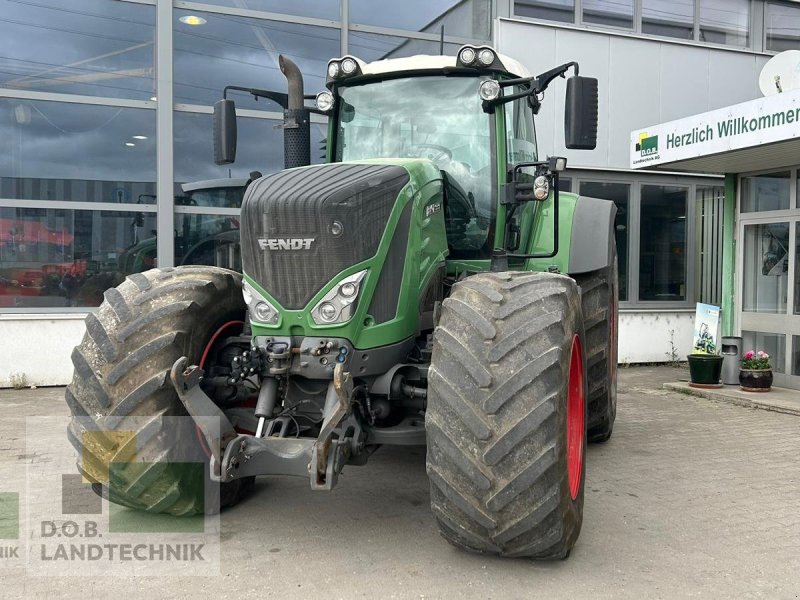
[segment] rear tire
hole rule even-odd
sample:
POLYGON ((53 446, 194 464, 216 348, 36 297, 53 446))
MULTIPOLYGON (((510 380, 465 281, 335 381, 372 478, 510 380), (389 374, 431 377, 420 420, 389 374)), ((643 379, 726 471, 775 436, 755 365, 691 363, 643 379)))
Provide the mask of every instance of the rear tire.
POLYGON ((67 435, 79 453, 79 469, 97 491, 116 503, 151 512, 185 515, 214 512, 239 500, 252 485, 252 480, 233 481, 222 485, 216 495, 208 477, 207 457, 201 448, 193 422, 189 418, 168 420, 187 415, 170 381, 169 374, 175 361, 183 355, 197 365, 213 334, 225 323, 244 320, 246 310, 241 293, 241 275, 215 267, 186 267, 155 269, 131 275, 121 284, 104 292, 105 299, 96 313, 87 315, 84 339, 73 351, 74 377, 66 392, 66 400, 73 416, 67 435))
POLYGON ((582 346, 584 337, 578 287, 570 277, 543 273, 480 273, 456 284, 450 297, 443 303, 441 318, 436 330, 430 369, 426 420, 427 442, 427 470, 431 485, 431 505, 442 536, 459 548, 487 554, 545 559, 566 558, 578 537, 582 522, 585 468, 586 379, 582 346))
POLYGON ((582 307, 586 332, 586 351, 589 386, 588 399, 588 442, 605 442, 612 436, 616 413, 617 377, 618 319, 618 300, 617 255, 614 249, 612 264, 603 269, 574 277, 581 289, 582 297, 582 307))

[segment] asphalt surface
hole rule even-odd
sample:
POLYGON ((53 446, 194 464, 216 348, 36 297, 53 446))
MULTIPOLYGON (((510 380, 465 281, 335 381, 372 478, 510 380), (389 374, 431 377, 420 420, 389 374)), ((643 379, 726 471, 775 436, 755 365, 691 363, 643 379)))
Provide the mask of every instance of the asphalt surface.
MULTIPOLYGON (((95 598, 181 597, 374 598, 791 598, 800 597, 800 417, 714 402, 660 389, 663 382, 678 379, 678 371, 666 367, 621 369, 617 425, 611 441, 589 448, 584 522, 581 537, 568 560, 554 563, 499 559, 459 552, 439 537, 428 507, 429 496, 423 450, 381 449, 366 467, 348 467, 333 493, 312 492, 304 479, 261 478, 252 497, 221 516, 220 574, 186 577, 149 577, 145 566, 138 577, 82 576, 82 564, 72 564, 74 577, 41 577, 35 564, 0 565, 0 597, 95 598)), ((36 434, 36 419, 29 418, 26 446, 25 417, 66 414, 61 388, 38 390, 0 390, 0 476, 7 489, 15 479, 51 458, 30 448, 31 431, 36 434)))

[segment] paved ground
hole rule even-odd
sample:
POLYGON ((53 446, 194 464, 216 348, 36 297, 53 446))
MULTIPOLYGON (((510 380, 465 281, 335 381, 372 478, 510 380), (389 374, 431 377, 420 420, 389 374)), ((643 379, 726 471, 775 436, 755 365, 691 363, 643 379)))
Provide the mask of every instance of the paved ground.
MULTIPOLYGON (((422 449, 409 453, 382 449, 368 467, 348 469, 331 495, 310 492, 305 481, 285 479, 260 480, 255 497, 222 516, 222 575, 217 577, 153 578, 46 578, 0 568, 0 597, 246 597, 547 598, 797 598, 800 593, 800 417, 718 403, 660 389, 661 383, 678 377, 670 368, 631 368, 622 370, 617 427, 611 442, 589 448, 585 526, 569 561, 545 564, 489 558, 457 552, 439 537, 427 507, 428 490, 422 449)), ((0 391, 0 476, 7 477, 25 459, 21 420, 24 416, 62 414, 61 390, 0 391)))

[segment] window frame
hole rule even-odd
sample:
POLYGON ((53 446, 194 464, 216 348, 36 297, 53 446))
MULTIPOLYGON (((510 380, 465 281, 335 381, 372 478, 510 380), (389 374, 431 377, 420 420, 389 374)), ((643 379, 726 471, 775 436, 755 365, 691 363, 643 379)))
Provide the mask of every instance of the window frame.
POLYGON ((564 176, 571 177, 573 193, 580 189, 582 182, 593 182, 626 184, 630 186, 628 210, 628 267, 627 278, 628 300, 619 300, 620 311, 631 312, 651 311, 656 312, 693 312, 698 298, 699 287, 696 281, 697 273, 697 221, 696 217, 697 187, 724 186, 724 178, 720 176, 688 176, 677 174, 662 174, 650 172, 632 173, 614 170, 568 169, 564 176), (641 189, 642 185, 678 186, 687 188, 686 273, 686 299, 678 301, 639 300, 639 282, 641 207, 641 189))
POLYGON ((766 35, 765 20, 767 2, 784 3, 779 0, 750 0, 750 12, 748 22, 747 45, 722 44, 702 41, 700 37, 700 5, 703 0, 693 0, 694 9, 692 31, 692 38, 688 39, 644 33, 642 27, 643 0, 634 0, 633 27, 629 28, 585 22, 583 18, 583 0, 574 0, 574 18, 572 22, 555 21, 516 14, 515 9, 516 0, 508 0, 507 8, 510 18, 517 20, 542 24, 554 27, 573 28, 594 31, 603 31, 620 35, 631 35, 637 37, 662 41, 666 42, 737 51, 756 52, 767 54, 777 53, 764 51, 766 35))

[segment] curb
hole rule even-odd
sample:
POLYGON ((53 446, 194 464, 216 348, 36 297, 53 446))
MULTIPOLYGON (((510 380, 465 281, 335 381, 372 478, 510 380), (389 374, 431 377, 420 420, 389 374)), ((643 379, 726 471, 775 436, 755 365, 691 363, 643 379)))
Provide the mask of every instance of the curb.
POLYGON ((758 394, 743 392, 732 387, 717 389, 709 389, 691 388, 687 382, 678 382, 676 383, 664 383, 662 387, 666 389, 687 395, 740 406, 800 416, 800 393, 792 390, 785 391, 797 394, 797 399, 786 400, 779 398, 768 398, 769 394, 758 394))

